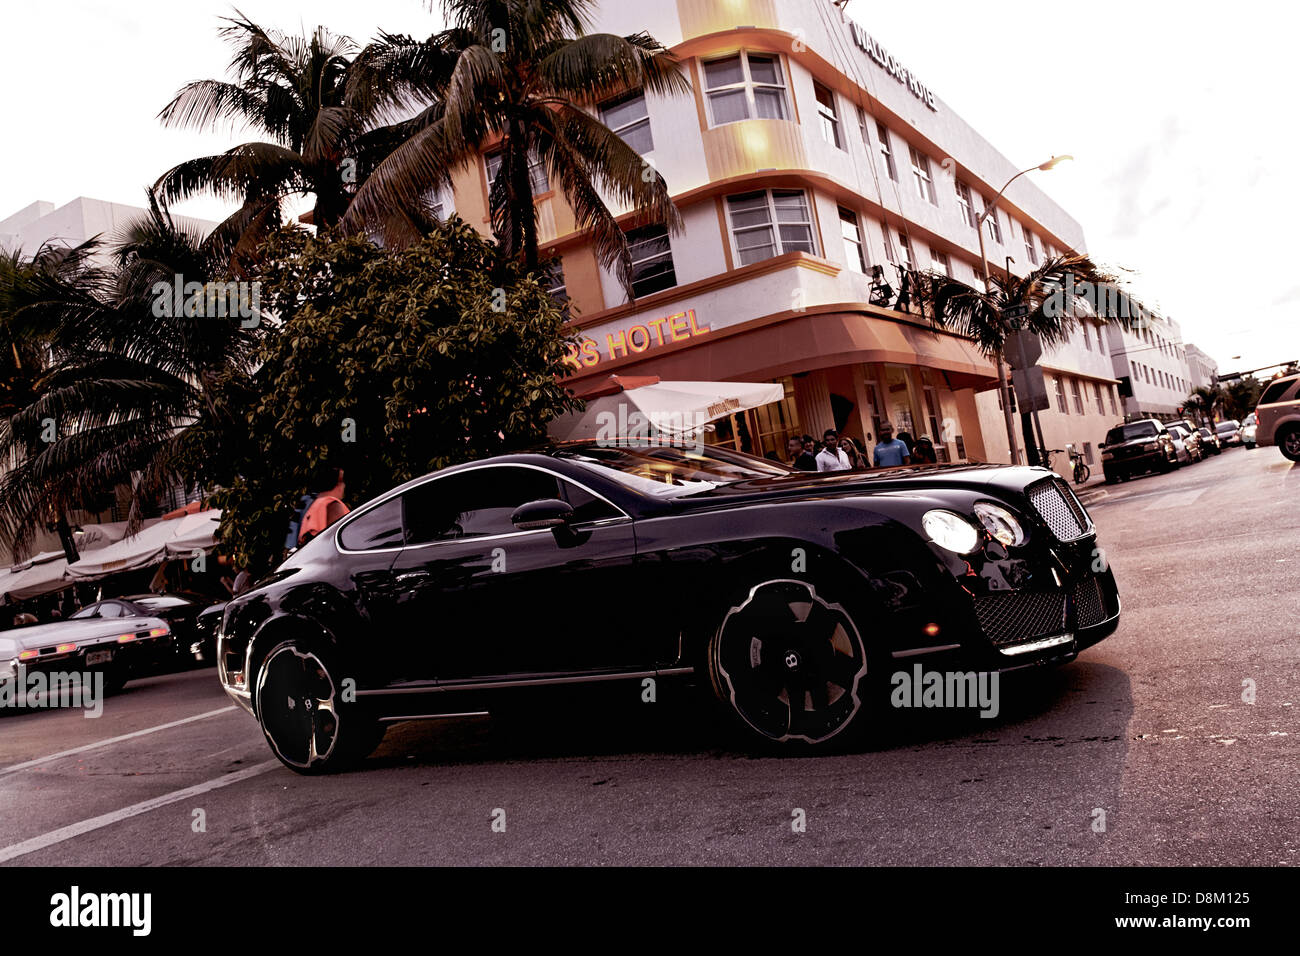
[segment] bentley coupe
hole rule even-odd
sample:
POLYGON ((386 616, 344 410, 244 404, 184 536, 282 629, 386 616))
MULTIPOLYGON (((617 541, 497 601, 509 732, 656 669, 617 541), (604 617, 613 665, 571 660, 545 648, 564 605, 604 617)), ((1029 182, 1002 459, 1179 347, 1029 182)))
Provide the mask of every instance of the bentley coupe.
POLYGON ((826 750, 860 731, 883 678, 900 667, 1001 671, 1067 662, 1117 629, 1119 594, 1088 513, 1065 482, 1042 467, 960 464, 812 474, 722 448, 641 442, 565 444, 451 467, 403 484, 358 508, 297 551, 257 586, 227 603, 217 638, 217 670, 227 694, 259 721, 272 752, 290 769, 309 774, 345 767, 374 751, 390 721, 504 708, 522 690, 607 681, 686 680, 715 695, 727 718, 760 749, 826 750))

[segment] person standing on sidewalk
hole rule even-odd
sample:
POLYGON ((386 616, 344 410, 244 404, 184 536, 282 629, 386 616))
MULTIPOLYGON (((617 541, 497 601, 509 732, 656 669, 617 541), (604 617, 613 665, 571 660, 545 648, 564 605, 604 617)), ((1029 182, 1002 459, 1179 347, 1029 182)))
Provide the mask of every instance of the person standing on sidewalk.
POLYGON ((326 463, 317 468, 307 491, 315 494, 315 498, 304 514, 299 532, 298 542, 299 548, 347 514, 350 510, 342 500, 345 489, 344 474, 342 468, 326 463))

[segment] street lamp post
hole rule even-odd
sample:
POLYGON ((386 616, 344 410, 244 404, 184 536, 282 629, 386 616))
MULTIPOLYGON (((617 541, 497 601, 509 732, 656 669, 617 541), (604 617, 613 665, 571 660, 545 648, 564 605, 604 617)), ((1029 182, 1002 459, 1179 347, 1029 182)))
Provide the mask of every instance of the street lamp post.
MULTIPOLYGON (((1067 154, 1057 157, 1053 157, 1044 163, 1020 171, 1007 182, 992 201, 988 203, 976 224, 979 240, 980 256, 986 294, 991 290, 991 282, 985 246, 983 226, 987 218, 995 209, 998 202, 1012 183, 1022 176, 1035 170, 1049 171, 1062 161, 1073 158, 1067 154)), ((1021 464, 1015 437, 1010 402, 1010 391, 1002 354, 997 355, 998 385, 1002 398, 1006 431, 1013 464, 1021 464)))

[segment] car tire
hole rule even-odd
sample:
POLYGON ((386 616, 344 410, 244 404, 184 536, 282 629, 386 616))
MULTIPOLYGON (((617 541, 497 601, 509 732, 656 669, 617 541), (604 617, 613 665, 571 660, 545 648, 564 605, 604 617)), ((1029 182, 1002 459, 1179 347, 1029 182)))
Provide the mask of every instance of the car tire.
POLYGON ((382 739, 385 727, 361 711, 357 704, 344 701, 334 654, 319 647, 290 639, 272 647, 260 664, 255 685, 255 711, 267 741, 276 757, 288 768, 305 776, 347 770, 372 753, 382 739))
POLYGON ((115 695, 121 692, 133 675, 127 666, 119 664, 115 664, 103 670, 104 680, 103 692, 105 696, 115 695))
POLYGON ((1300 462, 1300 427, 1293 426, 1281 432, 1276 437, 1276 443, 1284 457, 1293 462, 1300 462))
POLYGON ((823 588, 806 581, 776 578, 753 584, 728 605, 707 645, 708 671, 713 692, 749 742, 764 750, 784 752, 822 752, 853 738, 867 705, 868 648, 849 612, 823 588))

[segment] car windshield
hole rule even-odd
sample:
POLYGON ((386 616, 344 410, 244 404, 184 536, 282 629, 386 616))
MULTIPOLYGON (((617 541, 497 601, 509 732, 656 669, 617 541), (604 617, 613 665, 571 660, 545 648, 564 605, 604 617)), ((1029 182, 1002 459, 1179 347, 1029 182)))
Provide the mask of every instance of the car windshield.
POLYGON ((1105 444, 1115 444, 1120 443, 1138 438, 1153 437, 1157 434, 1157 427, 1153 422, 1145 421, 1114 427, 1107 433, 1105 444))
POLYGON ((742 480, 773 477, 791 474, 793 470, 786 466, 714 446, 680 446, 649 444, 629 445, 587 445, 563 449, 557 455, 598 471, 642 493, 662 497, 680 496, 708 490, 720 484, 742 480))

